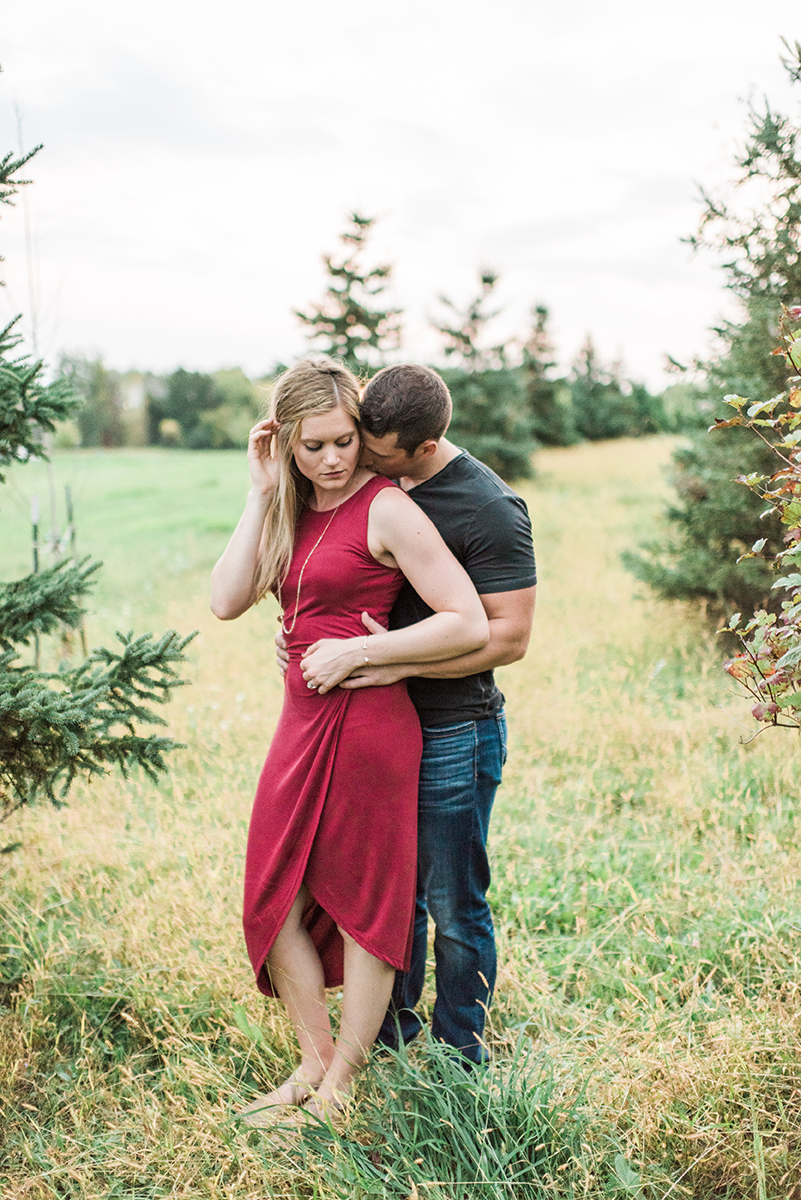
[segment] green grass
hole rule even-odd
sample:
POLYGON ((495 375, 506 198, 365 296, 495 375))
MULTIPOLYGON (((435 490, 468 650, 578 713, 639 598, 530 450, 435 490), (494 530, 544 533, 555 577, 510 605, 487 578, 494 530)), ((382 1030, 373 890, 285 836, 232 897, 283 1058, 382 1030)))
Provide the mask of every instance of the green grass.
MULTIPOLYGON (((190 648, 191 683, 169 707, 171 734, 188 745, 160 785, 111 777, 76 789, 66 811, 37 807, 4 826, 0 843, 22 842, 22 849, 0 857, 3 956, 0 962, 0 1194, 30 1198, 280 1197, 608 1197, 801 1200, 801 955, 798 744, 793 734, 766 733, 745 748, 749 709, 720 668, 722 651, 697 611, 655 602, 620 568, 619 553, 651 534, 666 492, 660 469, 670 455, 667 439, 582 446, 540 454, 538 478, 522 488, 532 513, 541 579, 534 638, 526 660, 498 673, 509 703, 510 757, 492 824, 493 906, 499 935, 500 975, 488 1032, 494 1066, 480 1078, 456 1072, 428 1046, 374 1064, 362 1080, 346 1136, 243 1133, 231 1116, 237 1105, 292 1066, 295 1050, 281 1010, 257 996, 247 965, 239 923, 245 833, 255 781, 280 708, 281 690, 271 658, 276 609, 269 603, 231 624, 216 623, 207 610, 208 574, 240 512, 247 480, 241 455, 145 451, 57 455, 54 474, 75 492, 79 551, 105 560, 88 626, 89 644, 108 641, 115 629, 202 631, 190 648)), ((42 466, 15 467, 10 488, 0 490, 0 574, 7 579, 28 567, 27 495, 46 492, 42 466)))
MULTIPOLYGON (((242 454, 211 452, 187 453, 150 449, 125 451, 90 451, 56 454, 54 470, 59 526, 65 526, 64 487, 71 487, 75 508, 79 554, 103 559, 106 569, 99 578, 94 611, 102 621, 162 617, 166 603, 187 583, 194 593, 224 545, 238 517, 247 485, 247 468, 242 454)), ((9 487, 0 488, 0 518, 3 526, 2 577, 28 572, 31 561, 30 528, 28 522, 31 494, 39 495, 43 535, 50 529, 50 506, 47 467, 37 462, 9 472, 9 487)))

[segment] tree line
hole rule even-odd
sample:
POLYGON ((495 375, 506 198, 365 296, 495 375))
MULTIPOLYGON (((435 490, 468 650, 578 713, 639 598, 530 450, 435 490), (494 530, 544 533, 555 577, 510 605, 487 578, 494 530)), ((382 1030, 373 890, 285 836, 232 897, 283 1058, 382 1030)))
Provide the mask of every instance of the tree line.
MULTIPOLYGON (((532 455, 538 445, 569 445, 580 441, 633 436, 683 428, 697 419, 697 412, 679 387, 667 396, 652 395, 644 385, 627 379, 620 364, 603 363, 589 335, 566 377, 558 374, 547 306, 536 305, 527 336, 493 344, 490 329, 499 312, 493 305, 499 277, 493 270, 479 271, 477 294, 462 308, 443 295, 438 298, 443 315, 432 323, 440 335, 445 366, 442 371, 454 398, 453 438, 509 480, 530 476, 532 455)), ((179 368, 165 377, 134 371, 126 375, 106 369, 101 361, 64 356, 57 372, 83 399, 73 426, 61 430, 61 444, 114 447, 133 444, 208 449, 241 447, 269 397, 272 381, 281 364, 261 379, 251 380, 239 369, 202 373, 179 368)), ((321 301, 294 314, 305 328, 310 347, 340 358, 363 379, 399 355, 402 311, 385 306, 384 294, 393 274, 390 263, 368 264, 368 238, 375 220, 354 211, 341 237, 339 254, 324 256, 328 285, 321 301)))

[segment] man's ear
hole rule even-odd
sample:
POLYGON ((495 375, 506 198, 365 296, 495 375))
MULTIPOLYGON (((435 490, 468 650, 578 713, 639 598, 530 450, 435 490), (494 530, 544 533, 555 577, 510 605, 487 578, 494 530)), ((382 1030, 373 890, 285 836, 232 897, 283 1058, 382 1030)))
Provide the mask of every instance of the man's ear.
POLYGON ((414 456, 423 459, 430 457, 436 452, 439 443, 437 439, 427 439, 418 446, 414 452, 414 456))

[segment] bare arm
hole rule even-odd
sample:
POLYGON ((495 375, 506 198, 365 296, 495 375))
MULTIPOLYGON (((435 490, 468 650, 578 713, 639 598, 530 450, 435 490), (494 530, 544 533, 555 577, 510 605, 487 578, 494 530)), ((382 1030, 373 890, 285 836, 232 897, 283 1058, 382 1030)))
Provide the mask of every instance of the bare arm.
POLYGON ((389 632, 371 633, 348 639, 323 639, 309 648, 301 663, 304 679, 323 693, 333 687, 368 659, 377 665, 413 661, 429 662, 469 653, 487 644, 489 633, 484 609, 467 574, 448 550, 434 526, 418 506, 399 490, 387 488, 376 496, 371 505, 368 526, 368 547, 375 558, 389 566, 398 566, 420 596, 433 611, 433 615, 409 627, 389 632))
POLYGON ((266 420, 256 424, 249 434, 248 461, 251 478, 251 487, 246 500, 245 510, 225 550, 212 571, 211 610, 220 620, 231 620, 240 616, 252 606, 256 598, 256 577, 261 556, 264 521, 271 495, 277 482, 278 463, 270 457, 272 437, 278 426, 275 421, 266 420))
MULTIPOLYGON (((460 678, 512 663, 523 658, 528 648, 535 608, 536 586, 507 592, 482 594, 480 598, 489 621, 489 640, 485 647, 444 661, 395 664, 383 667, 363 665, 339 685, 348 690, 392 683, 412 676, 430 678, 460 678)), ((368 616, 365 621, 366 628, 381 629, 368 616)))
POLYGON ((222 620, 231 620, 240 616, 252 606, 256 597, 255 586, 265 514, 269 497, 251 490, 248 494, 244 512, 223 554, 212 571, 211 604, 212 613, 222 620))

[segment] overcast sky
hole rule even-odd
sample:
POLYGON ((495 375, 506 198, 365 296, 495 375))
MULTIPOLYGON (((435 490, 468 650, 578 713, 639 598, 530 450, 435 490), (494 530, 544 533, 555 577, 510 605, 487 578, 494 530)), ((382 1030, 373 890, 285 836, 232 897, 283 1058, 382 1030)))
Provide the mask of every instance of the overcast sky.
POLYGON ((629 375, 662 386, 664 354, 686 359, 708 348, 708 327, 728 304, 714 260, 692 255, 679 240, 693 231, 699 214, 698 185, 724 190, 745 125, 745 101, 767 94, 778 109, 800 111, 780 65, 781 37, 801 39, 801 8, 794 0, 674 0, 662 6, 633 0, 493 0, 407 0, 402 4, 261 1, 143 0, 132 6, 89 0, 20 0, 5 6, 0 37, 0 151, 18 149, 18 114, 24 146, 46 145, 31 167, 27 202, 32 274, 27 265, 24 204, 3 211, 0 235, 7 287, 0 295, 1 311, 37 316, 38 351, 52 361, 61 351, 98 355, 112 368, 203 369, 240 365, 252 375, 304 351, 303 333, 291 310, 321 298, 325 278, 320 254, 332 250, 352 208, 379 217, 370 258, 395 263, 392 301, 406 310, 404 357, 436 362, 439 343, 427 324, 443 291, 461 304, 473 294, 480 266, 500 272, 498 337, 525 333, 532 304, 548 304, 561 363, 567 367, 589 331, 606 360, 621 356, 629 375))

